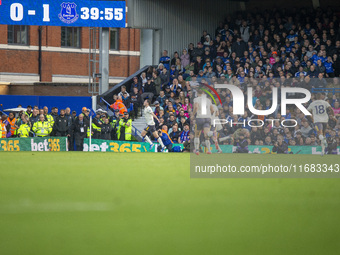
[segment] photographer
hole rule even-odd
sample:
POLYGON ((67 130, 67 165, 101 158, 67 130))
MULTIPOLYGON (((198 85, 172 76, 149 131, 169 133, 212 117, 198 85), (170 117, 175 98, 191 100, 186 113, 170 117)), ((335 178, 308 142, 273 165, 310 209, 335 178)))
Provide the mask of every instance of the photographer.
POLYGON ((277 138, 277 142, 274 143, 274 148, 273 146, 272 152, 279 154, 288 154, 288 145, 285 141, 284 143, 283 137, 282 135, 278 135, 277 138))

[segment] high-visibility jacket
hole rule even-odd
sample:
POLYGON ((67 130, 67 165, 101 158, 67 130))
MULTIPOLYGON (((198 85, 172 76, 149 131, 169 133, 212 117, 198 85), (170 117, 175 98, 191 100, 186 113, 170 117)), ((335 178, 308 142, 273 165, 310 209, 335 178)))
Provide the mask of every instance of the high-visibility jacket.
POLYGON ((11 128, 10 131, 12 136, 16 135, 15 134, 15 132, 17 128, 15 126, 16 122, 16 118, 13 118, 11 121, 8 116, 7 120, 10 124, 11 128))
POLYGON ((3 124, 1 120, 0 125, 0 138, 6 138, 7 133, 6 126, 4 123, 3 124))
POLYGON ((39 121, 35 123, 34 124, 32 128, 33 132, 37 135, 35 136, 43 137, 47 136, 51 133, 52 129, 49 122, 48 121, 44 121, 44 122, 39 121))
POLYGON ((114 110, 118 109, 119 111, 119 113, 124 114, 124 112, 127 112, 127 108, 125 106, 122 102, 122 100, 116 100, 116 102, 109 107, 114 109, 114 110))
POLYGON ((51 116, 53 115, 47 114, 45 116, 45 121, 46 121, 51 125, 49 126, 53 127, 54 123, 55 122, 53 117, 51 116))
POLYGON ((118 141, 120 138, 120 127, 119 123, 121 122, 116 121, 116 137, 118 141))
MULTIPOLYGON (((129 141, 131 140, 132 136, 132 120, 130 119, 129 118, 127 122, 126 123, 124 118, 122 118, 119 122, 120 132, 122 128, 125 128, 125 136, 124 140, 129 141)), ((118 140, 120 138, 119 136, 118 140)), ((120 134, 119 135, 120 137, 120 134)))
POLYGON ((92 131, 96 131, 100 133, 101 131, 101 127, 96 125, 95 123, 100 123, 101 121, 102 120, 98 120, 96 117, 93 122, 92 120, 92 131))
POLYGON ((25 113, 28 117, 29 119, 32 115, 32 111, 31 113, 28 113, 26 110, 25 113))
POLYGON ((24 138, 29 137, 30 129, 31 129, 29 125, 24 123, 25 124, 21 124, 17 130, 17 133, 20 138, 24 138))

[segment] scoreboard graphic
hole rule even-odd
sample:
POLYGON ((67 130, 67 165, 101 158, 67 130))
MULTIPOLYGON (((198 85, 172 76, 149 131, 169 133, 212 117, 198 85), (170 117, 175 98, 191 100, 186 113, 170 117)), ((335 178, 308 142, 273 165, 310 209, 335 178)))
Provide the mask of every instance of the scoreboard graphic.
POLYGON ((126 5, 125 1, 101 1, 79 0, 70 1, 54 0, 0 0, 0 24, 13 25, 27 25, 50 26, 62 26, 85 27, 126 27, 126 5))

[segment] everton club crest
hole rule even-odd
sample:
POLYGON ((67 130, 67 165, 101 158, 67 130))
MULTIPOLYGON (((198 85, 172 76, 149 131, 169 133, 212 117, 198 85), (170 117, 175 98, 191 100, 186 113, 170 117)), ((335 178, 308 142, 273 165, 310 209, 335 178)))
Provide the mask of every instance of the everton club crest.
POLYGON ((73 23, 78 20, 79 16, 76 11, 76 7, 77 5, 75 3, 65 2, 61 4, 61 11, 59 15, 58 15, 61 21, 65 23, 69 24, 73 23))

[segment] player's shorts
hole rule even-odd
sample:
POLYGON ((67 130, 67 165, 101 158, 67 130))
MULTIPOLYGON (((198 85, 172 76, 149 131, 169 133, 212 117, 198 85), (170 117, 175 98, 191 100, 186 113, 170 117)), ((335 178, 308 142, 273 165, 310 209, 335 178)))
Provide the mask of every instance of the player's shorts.
POLYGON ((316 130, 319 131, 325 131, 327 127, 327 123, 323 122, 316 122, 315 125, 316 130))
POLYGON ((211 119, 209 118, 196 118, 196 128, 197 130, 201 130, 205 128, 210 128, 211 124, 211 119))
POLYGON ((150 131, 152 133, 156 131, 155 125, 149 125, 144 129, 147 133, 148 132, 150 131))

